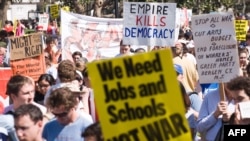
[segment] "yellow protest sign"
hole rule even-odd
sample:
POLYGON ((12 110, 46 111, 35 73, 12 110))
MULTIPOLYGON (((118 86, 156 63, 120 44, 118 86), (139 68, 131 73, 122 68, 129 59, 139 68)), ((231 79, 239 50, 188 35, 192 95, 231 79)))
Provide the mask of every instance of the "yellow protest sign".
POLYGON ((95 96, 95 100, 103 134, 106 141, 116 141, 120 140, 139 141, 156 141, 183 140, 187 141, 191 140, 191 135, 188 123, 185 117, 185 111, 183 101, 177 81, 176 73, 173 67, 171 51, 169 49, 165 50, 157 51, 132 56, 120 57, 110 60, 101 60, 88 64, 88 70, 95 96))
POLYGON ((59 8, 57 4, 54 4, 50 6, 50 15, 53 17, 51 18, 55 18, 59 17, 59 8))
POLYGON ((248 25, 248 20, 235 20, 235 25, 236 39, 239 41, 245 41, 246 40, 246 36, 248 25))

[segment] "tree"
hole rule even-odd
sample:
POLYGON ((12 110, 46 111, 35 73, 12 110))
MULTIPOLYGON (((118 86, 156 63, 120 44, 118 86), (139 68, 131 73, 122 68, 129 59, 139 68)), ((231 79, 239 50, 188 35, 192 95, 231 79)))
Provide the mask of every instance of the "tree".
POLYGON ((0 4, 0 15, 2 15, 1 18, 1 24, 3 27, 4 24, 7 19, 7 10, 10 4, 10 1, 6 0, 2 0, 0 4))

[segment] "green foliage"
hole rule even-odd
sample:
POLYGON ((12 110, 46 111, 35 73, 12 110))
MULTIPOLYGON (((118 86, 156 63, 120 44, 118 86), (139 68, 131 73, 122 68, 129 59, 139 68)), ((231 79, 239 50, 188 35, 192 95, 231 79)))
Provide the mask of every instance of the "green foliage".
POLYGON ((176 1, 179 8, 180 7, 184 7, 188 8, 193 9, 193 12, 196 13, 200 12, 203 13, 208 13, 210 12, 217 11, 217 9, 221 7, 221 5, 225 6, 227 8, 225 9, 232 8, 234 7, 236 2, 235 1, 237 0, 178 0, 176 1))

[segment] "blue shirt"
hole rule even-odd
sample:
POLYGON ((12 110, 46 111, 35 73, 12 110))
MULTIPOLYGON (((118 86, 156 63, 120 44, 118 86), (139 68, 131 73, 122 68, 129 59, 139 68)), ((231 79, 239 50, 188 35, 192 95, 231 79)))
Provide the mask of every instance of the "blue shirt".
POLYGON ((81 137, 82 132, 91 124, 94 122, 92 121, 91 121, 87 118, 80 114, 76 121, 67 125, 63 125, 61 124, 55 119, 47 123, 46 124, 43 131, 42 136, 42 137, 48 141, 84 141, 83 137, 81 137))
MULTIPOLYGON (((208 141, 214 141, 217 134, 222 124, 222 116, 220 116, 217 118, 213 117, 215 116, 213 115, 217 108, 218 103, 220 102, 220 98, 219 89, 217 89, 212 91, 211 91, 205 96, 201 106, 197 122, 197 128, 198 132, 199 132, 205 136, 205 140, 208 141)), ((234 111, 234 103, 232 100, 228 105, 228 110, 233 113, 234 111)))

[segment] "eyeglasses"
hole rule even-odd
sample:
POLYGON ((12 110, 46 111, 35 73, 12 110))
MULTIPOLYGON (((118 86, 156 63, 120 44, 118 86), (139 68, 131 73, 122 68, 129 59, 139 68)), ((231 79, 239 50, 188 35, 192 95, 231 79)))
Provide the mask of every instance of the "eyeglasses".
POLYGON ((58 118, 63 117, 64 117, 68 115, 68 112, 59 113, 55 113, 53 112, 51 113, 55 115, 55 117, 60 117, 58 118))

